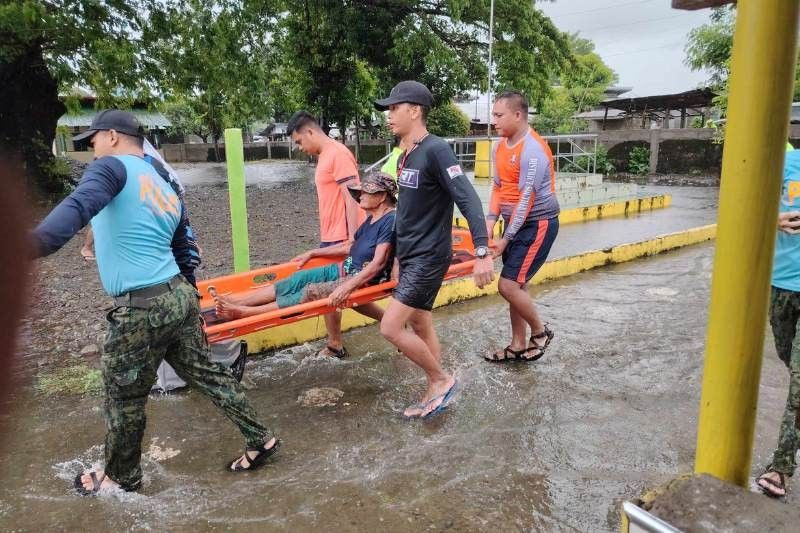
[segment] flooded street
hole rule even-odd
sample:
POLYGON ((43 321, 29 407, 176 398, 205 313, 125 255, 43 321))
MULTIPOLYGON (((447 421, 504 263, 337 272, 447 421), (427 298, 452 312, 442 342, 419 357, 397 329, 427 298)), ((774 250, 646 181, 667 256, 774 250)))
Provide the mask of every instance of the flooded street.
MULTIPOLYGON (((240 452, 242 443, 236 430, 203 397, 192 391, 150 399, 144 449, 145 484, 141 494, 112 494, 85 500, 71 493, 72 477, 85 466, 102 464, 103 426, 100 397, 66 398, 46 403, 29 391, 18 395, 0 468, 5 483, 0 491, 0 523, 5 530, 77 529, 311 531, 441 531, 613 531, 618 525, 617 503, 692 467, 713 244, 706 244, 627 264, 605 268, 533 288, 543 314, 557 333, 548 355, 538 363, 497 365, 482 361, 481 353, 507 344, 509 331, 501 298, 487 297, 436 310, 433 317, 443 345, 446 366, 454 370, 463 387, 451 410, 429 422, 403 420, 399 412, 421 392, 423 375, 382 340, 375 326, 348 332, 344 338, 352 356, 345 361, 313 358, 315 345, 303 345, 249 362, 246 374, 253 403, 285 443, 273 463, 256 472, 240 475, 223 472, 223 462, 240 452), (323 394, 323 402, 308 401, 316 388, 336 389, 323 394)), ((768 338, 755 460, 764 459, 774 444, 786 381, 768 338)))

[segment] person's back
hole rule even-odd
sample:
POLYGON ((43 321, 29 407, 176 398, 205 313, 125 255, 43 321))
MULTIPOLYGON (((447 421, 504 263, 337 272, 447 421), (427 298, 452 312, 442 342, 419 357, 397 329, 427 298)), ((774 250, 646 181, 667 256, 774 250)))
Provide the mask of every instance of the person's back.
POLYGON ((98 267, 104 288, 111 295, 115 296, 129 291, 167 281, 180 272, 170 246, 181 215, 181 204, 177 195, 148 162, 141 158, 130 155, 101 157, 91 165, 87 172, 110 173, 127 176, 121 189, 114 197, 91 221, 96 238, 95 243, 98 267))

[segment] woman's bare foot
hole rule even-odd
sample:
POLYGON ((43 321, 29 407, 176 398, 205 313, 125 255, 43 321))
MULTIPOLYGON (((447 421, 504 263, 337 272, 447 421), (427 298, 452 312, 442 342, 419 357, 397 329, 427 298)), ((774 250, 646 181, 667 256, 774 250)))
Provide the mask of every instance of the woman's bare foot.
POLYGON ((232 303, 228 300, 218 295, 215 299, 215 310, 218 317, 227 320, 235 319, 244 316, 243 307, 232 303))

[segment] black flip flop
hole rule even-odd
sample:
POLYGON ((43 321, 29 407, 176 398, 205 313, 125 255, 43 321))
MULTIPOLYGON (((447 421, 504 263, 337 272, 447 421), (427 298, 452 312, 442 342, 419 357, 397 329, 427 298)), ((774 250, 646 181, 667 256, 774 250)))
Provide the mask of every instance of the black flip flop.
POLYGON ((85 473, 85 472, 78 473, 74 481, 74 487, 77 493, 82 496, 95 496, 101 489, 102 483, 106 477, 105 473, 98 479, 96 471, 89 472, 92 482, 92 487, 89 491, 84 487, 81 479, 85 473))
POLYGON ((246 452, 260 452, 253 458, 247 457, 250 466, 246 467, 241 465, 243 457, 240 457, 227 463, 227 470, 231 472, 244 472, 256 470, 265 464, 268 458, 277 453, 281 445, 280 439, 276 439, 274 444, 269 448, 265 447, 266 443, 253 447, 250 446, 246 447, 246 452))
POLYGON ((520 358, 530 349, 524 348, 521 350, 514 350, 509 346, 505 347, 503 351, 503 357, 498 357, 498 354, 494 353, 495 352, 483 356, 485 360, 496 363, 508 361, 513 360, 520 358))

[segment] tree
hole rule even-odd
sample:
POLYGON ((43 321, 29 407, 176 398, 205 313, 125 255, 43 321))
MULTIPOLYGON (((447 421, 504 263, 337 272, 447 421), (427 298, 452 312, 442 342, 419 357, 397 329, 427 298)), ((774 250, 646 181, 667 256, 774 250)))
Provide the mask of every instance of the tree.
MULTIPOLYGON (((736 7, 732 6, 713 8, 710 16, 711 22, 692 29, 689 33, 685 51, 686 55, 685 62, 692 70, 704 70, 709 73, 708 84, 717 94, 714 100, 714 105, 719 109, 722 116, 726 115, 729 87, 730 66, 736 15, 736 7)), ((800 64, 796 63, 794 93, 793 100, 800 100, 800 64)), ((800 53, 797 60, 800 61, 800 53)))
POLYGON ((467 116, 452 102, 451 102, 432 108, 428 116, 427 123, 428 130, 435 135, 443 137, 461 137, 466 136, 469 132, 470 126, 470 122, 467 116))
MULTIPOLYGON (((281 52, 291 65, 286 72, 303 73, 293 80, 298 93, 303 95, 304 107, 310 107, 319 114, 324 127, 335 122, 341 130, 357 117, 354 109, 347 109, 353 102, 356 108, 369 107, 374 96, 387 93, 394 84, 405 79, 419 80, 430 88, 438 105, 449 102, 455 95, 477 88, 486 89, 487 72, 489 3, 482 0, 355 0, 345 3, 334 0, 303 1, 287 3, 287 11, 280 24, 276 36, 281 52), (366 90, 372 85, 362 83, 361 90, 351 86, 364 78, 364 71, 378 82, 374 90, 366 90)), ((566 63, 570 56, 565 36, 528 0, 497 0, 495 10, 494 47, 495 79, 498 86, 512 86, 528 93, 538 102, 550 91, 549 78, 566 63)))
POLYGON ((554 81, 557 86, 541 104, 535 126, 544 133, 565 134, 586 129, 586 121, 573 118, 575 114, 589 110, 598 104, 604 97, 605 91, 617 78, 616 74, 604 63, 599 55, 594 52, 594 45, 589 39, 581 38, 578 33, 567 35, 573 59, 554 81))
POLYGON ((685 63, 693 70, 707 70, 710 75, 708 82, 712 87, 719 87, 727 81, 729 74, 729 63, 732 47, 736 11, 733 6, 712 8, 710 17, 711 22, 692 29, 689 33, 685 49, 686 56, 685 63))
POLYGON ((149 54, 159 69, 154 74, 162 94, 176 103, 180 102, 185 112, 181 118, 193 116, 201 136, 210 135, 219 155, 217 144, 226 127, 239 127, 245 129, 253 120, 268 117, 272 110, 271 92, 269 86, 274 65, 270 35, 276 21, 275 7, 270 1, 252 2, 241 2, 234 0, 219 0, 213 3, 199 0, 163 0, 150 16, 149 24, 145 28, 145 37, 149 43, 149 54))
POLYGON ((95 91, 100 105, 115 101, 149 100, 149 85, 142 83, 144 63, 139 38, 141 31, 139 15, 147 11, 149 0, 19 0, 0 4, 0 136, 0 150, 24 169, 32 184, 45 193, 58 192, 63 186, 63 177, 55 169, 50 149, 55 135, 57 119, 65 112, 65 106, 59 99, 59 91, 66 91, 78 84, 89 86, 95 91))

